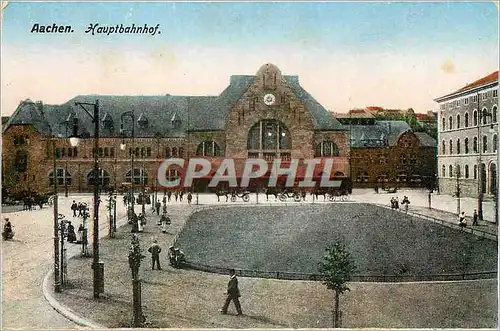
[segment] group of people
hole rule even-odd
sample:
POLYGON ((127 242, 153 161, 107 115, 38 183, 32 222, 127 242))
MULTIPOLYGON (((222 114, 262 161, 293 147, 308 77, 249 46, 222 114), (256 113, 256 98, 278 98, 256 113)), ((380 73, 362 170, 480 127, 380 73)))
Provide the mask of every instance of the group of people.
POLYGON ((79 217, 83 216, 85 211, 88 210, 88 207, 86 203, 80 202, 77 203, 74 199, 71 206, 71 209, 73 213, 73 217, 79 217))
MULTIPOLYGON (((465 212, 462 211, 459 216, 458 219, 458 224, 461 229, 463 229, 467 226, 467 222, 465 212)), ((477 211, 478 210, 474 209, 473 216, 473 221, 472 225, 475 226, 479 225, 478 220, 478 216, 477 211)))
MULTIPOLYGON (((168 257, 170 265, 176 268, 182 267, 182 264, 186 262, 185 255, 179 248, 175 248, 174 246, 170 246, 168 252, 168 257)), ((152 270, 154 270, 156 265, 158 270, 162 270, 160 262, 160 254, 162 250, 159 245, 157 240, 154 240, 153 245, 148 248, 148 252, 151 253, 152 263, 152 270)))
MULTIPOLYGON (((390 201, 391 205, 391 209, 393 209, 398 210, 399 208, 400 203, 398 197, 392 197, 390 201)), ((404 196, 402 202, 401 200, 401 204, 407 214, 410 202, 410 201, 407 196, 404 196)))

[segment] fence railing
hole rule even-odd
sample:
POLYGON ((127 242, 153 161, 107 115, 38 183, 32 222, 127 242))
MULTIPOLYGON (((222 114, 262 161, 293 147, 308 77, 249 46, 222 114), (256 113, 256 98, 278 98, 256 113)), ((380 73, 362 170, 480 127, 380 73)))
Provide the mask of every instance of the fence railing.
MULTIPOLYGON (((404 282, 427 281, 450 281, 465 280, 488 279, 493 279, 497 278, 497 271, 486 271, 484 272, 471 272, 461 273, 439 274, 423 274, 389 275, 353 275, 351 281, 356 282, 404 282)), ((235 269, 237 275, 242 277, 263 278, 267 278, 285 280, 296 280, 321 281, 323 277, 319 274, 275 271, 245 270, 247 269, 235 269)), ((190 269, 219 274, 229 274, 230 268, 225 267, 213 266, 189 261, 184 265, 190 269)))

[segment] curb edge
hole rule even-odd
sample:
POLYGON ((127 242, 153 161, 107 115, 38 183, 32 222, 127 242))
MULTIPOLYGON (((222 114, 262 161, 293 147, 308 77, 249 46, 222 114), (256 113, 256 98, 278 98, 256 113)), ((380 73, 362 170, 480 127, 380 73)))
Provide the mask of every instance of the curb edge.
POLYGON ((103 326, 81 317, 77 315, 69 308, 59 303, 52 294, 49 288, 49 278, 53 275, 53 271, 51 269, 45 276, 42 283, 42 289, 43 295, 45 299, 53 309, 66 318, 80 326, 86 327, 94 329, 108 329, 103 326))

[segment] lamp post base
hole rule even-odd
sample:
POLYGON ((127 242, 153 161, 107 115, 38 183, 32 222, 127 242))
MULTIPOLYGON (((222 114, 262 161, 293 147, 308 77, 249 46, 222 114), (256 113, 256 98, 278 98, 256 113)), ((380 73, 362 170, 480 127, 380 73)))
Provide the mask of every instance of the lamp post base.
POLYGON ((93 280, 93 288, 94 292, 93 295, 95 299, 99 298, 100 293, 104 293, 104 263, 102 262, 98 262, 97 264, 95 263, 92 265, 94 277, 93 280))

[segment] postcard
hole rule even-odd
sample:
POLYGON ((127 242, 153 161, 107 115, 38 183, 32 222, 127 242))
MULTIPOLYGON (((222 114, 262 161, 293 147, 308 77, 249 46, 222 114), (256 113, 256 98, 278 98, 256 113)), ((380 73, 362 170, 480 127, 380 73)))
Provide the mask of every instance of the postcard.
POLYGON ((499 27, 498 2, 140 2, 70 2, 2 1, 1 82, 2 141, 2 328, 6 330, 154 328, 163 329, 478 329, 498 328, 498 273, 499 137, 498 92, 499 27))

